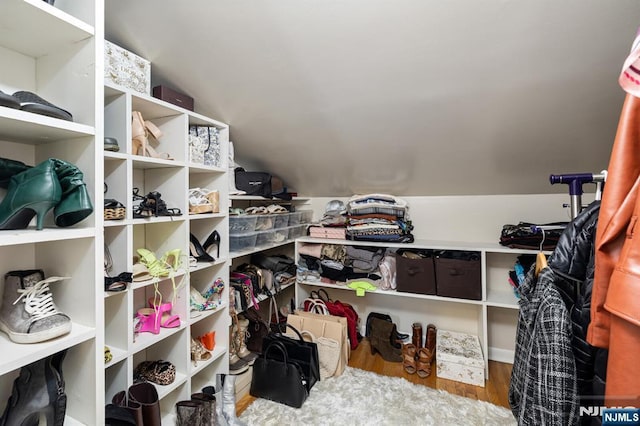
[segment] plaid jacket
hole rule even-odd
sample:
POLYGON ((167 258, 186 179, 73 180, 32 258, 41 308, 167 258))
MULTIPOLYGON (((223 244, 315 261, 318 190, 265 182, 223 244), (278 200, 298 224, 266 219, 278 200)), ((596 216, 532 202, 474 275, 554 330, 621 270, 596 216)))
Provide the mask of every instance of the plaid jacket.
POLYGON ((550 267, 543 269, 536 281, 533 266, 520 288, 521 299, 516 339, 515 355, 509 391, 509 403, 519 425, 576 425, 579 420, 579 399, 577 393, 577 372, 571 344, 572 338, 570 315, 557 289, 553 284, 556 276, 550 267))

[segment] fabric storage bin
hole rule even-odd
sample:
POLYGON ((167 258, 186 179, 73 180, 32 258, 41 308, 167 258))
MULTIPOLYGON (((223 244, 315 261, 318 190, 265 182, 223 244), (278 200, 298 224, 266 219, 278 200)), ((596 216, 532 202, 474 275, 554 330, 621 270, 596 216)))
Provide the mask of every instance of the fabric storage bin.
POLYGON ((275 234, 276 233, 272 230, 268 230, 264 231, 260 231, 256 232, 256 246, 263 246, 272 244, 274 240, 275 234))
POLYGON ((270 215, 255 215, 256 219, 255 230, 257 231, 261 231, 273 229, 275 225, 275 220, 274 215, 270 215))
POLYGON ((435 266, 438 296, 478 300, 482 299, 481 277, 480 252, 458 251, 444 251, 436 255, 435 262, 435 266))
POLYGON ((396 290, 400 292, 405 292, 432 295, 436 295, 436 277, 432 251, 428 250, 416 250, 428 257, 420 258, 411 258, 405 257, 401 253, 395 253, 396 263, 396 290))
POLYGON ((244 234, 255 231, 257 216, 243 215, 239 215, 233 216, 232 214, 229 218, 229 234, 232 235, 244 234))
POLYGON ((146 95, 150 95, 151 71, 151 65, 149 61, 111 42, 105 40, 104 45, 104 79, 106 83, 113 83, 146 95))
POLYGON ((257 233, 253 232, 252 233, 229 235, 229 239, 230 249, 231 252, 238 251, 246 250, 255 247, 257 238, 257 233))
POLYGON ((479 340, 477 336, 468 334, 449 331, 438 329, 436 340, 436 373, 438 378, 443 378, 478 386, 485 387, 485 364, 479 340))
POLYGON ((284 228, 288 226, 289 224, 289 213, 279 213, 281 214, 277 214, 273 215, 274 219, 274 228, 284 228))

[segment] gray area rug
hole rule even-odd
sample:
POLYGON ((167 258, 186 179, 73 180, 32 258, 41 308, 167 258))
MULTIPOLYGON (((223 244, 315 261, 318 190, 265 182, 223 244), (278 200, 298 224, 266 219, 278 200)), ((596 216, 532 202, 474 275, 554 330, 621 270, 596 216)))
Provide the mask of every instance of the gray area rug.
POLYGON ((239 417, 250 426, 289 425, 437 425, 515 425, 516 421, 508 409, 487 402, 474 400, 409 382, 403 378, 383 376, 359 369, 347 367, 341 376, 316 383, 305 403, 298 409, 263 399, 257 399, 239 417))

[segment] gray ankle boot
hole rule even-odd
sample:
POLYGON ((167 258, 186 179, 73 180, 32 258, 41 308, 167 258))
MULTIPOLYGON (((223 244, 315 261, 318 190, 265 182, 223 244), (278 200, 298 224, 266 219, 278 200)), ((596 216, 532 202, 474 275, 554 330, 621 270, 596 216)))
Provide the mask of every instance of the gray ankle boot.
POLYGON ((0 419, 0 425, 7 426, 37 424, 44 424, 54 426, 63 426, 67 400, 65 392, 65 385, 62 374, 61 365, 66 354, 66 350, 25 366, 21 368, 19 377, 14 380, 12 393, 6 406, 4 413, 0 419))
POLYGON ((247 425, 236 417, 235 392, 235 383, 236 375, 228 374, 222 377, 223 384, 222 385, 222 410, 227 423, 231 426, 245 426, 247 425))
POLYGON ((52 295, 49 290, 49 284, 65 279, 67 277, 51 277, 45 280, 43 270, 10 271, 5 276, 4 290, 0 312, 0 329, 8 335, 11 340, 17 343, 35 343, 45 341, 69 333, 71 329, 71 321, 68 316, 58 311, 53 301, 52 295))
POLYGON ((176 426, 204 426, 208 423, 203 423, 202 413, 203 407, 202 401, 186 400, 184 401, 178 401, 175 406, 176 410, 176 426))

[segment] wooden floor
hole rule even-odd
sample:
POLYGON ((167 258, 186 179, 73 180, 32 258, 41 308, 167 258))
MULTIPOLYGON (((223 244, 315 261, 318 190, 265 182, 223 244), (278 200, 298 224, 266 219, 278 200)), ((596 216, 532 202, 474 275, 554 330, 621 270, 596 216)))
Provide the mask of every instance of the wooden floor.
MULTIPOLYGON (((508 391, 512 364, 489 361, 489 379, 485 383, 484 388, 444 379, 437 378, 435 372, 435 362, 431 375, 423 379, 416 374, 409 374, 404 371, 401 363, 388 362, 383 360, 379 354, 371 355, 368 340, 364 339, 352 353, 349 363, 350 367, 358 368, 384 375, 402 377, 414 383, 420 384, 473 399, 486 401, 491 403, 509 408, 508 399, 508 391)), ((256 399, 251 396, 247 395, 236 402, 237 412, 240 413, 256 399)))

